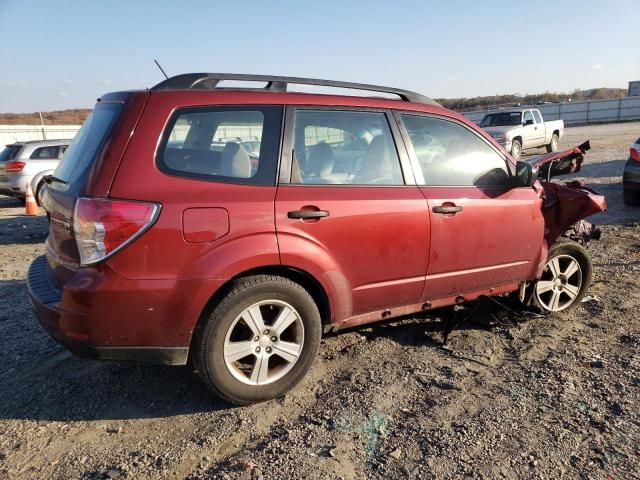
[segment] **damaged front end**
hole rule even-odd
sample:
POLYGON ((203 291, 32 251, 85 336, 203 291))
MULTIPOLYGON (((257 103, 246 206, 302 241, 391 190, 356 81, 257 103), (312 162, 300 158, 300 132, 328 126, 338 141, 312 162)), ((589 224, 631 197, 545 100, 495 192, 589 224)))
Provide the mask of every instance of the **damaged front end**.
POLYGON ((599 239, 600 231, 593 225, 583 219, 593 214, 607 210, 606 201, 604 196, 577 181, 566 182, 563 184, 551 182, 552 177, 579 172, 584 159, 584 155, 590 148, 589 140, 576 147, 560 152, 552 152, 526 161, 538 170, 538 182, 535 187, 543 201, 542 209, 545 220, 545 239, 548 246, 552 245, 560 236, 564 235, 584 245, 593 239, 599 239))

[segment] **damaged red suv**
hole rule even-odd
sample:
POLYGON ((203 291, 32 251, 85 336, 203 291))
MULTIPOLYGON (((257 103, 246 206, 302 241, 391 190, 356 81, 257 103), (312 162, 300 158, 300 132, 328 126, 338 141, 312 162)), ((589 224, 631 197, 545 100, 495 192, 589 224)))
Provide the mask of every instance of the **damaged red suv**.
POLYGON ((111 93, 101 97, 39 197, 51 220, 45 255, 34 260, 27 277, 32 304, 42 326, 72 352, 95 359, 138 360, 180 365, 191 359, 205 383, 217 394, 233 403, 246 404, 279 396, 298 383, 311 365, 324 332, 477 299, 481 295, 503 295, 518 291, 523 302, 555 313, 576 306, 590 285, 592 266, 586 250, 562 235, 582 218, 605 209, 605 198, 580 185, 550 182, 551 176, 578 170, 589 144, 517 163, 475 124, 418 93, 386 87, 298 78, 220 74, 186 74, 170 78, 147 91, 111 93), (286 92, 291 83, 381 92, 399 99, 286 92), (255 89, 224 86, 229 80, 260 82, 255 89))

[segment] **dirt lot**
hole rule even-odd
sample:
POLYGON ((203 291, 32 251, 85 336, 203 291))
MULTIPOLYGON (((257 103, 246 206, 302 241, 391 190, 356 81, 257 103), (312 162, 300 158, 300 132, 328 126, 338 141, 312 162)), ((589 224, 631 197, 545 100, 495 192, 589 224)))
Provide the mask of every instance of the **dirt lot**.
POLYGON ((608 196, 610 210, 593 218, 603 229, 603 239, 590 245, 595 268, 591 299, 569 314, 554 317, 519 319, 497 306, 486 305, 470 321, 452 334, 447 348, 442 348, 438 315, 412 317, 325 337, 319 357, 304 382, 283 399, 245 408, 232 408, 210 396, 190 368, 100 363, 77 358, 48 338, 32 315, 25 291, 25 272, 30 261, 44 251, 45 217, 25 218, 17 201, 0 198, 0 478, 188 478, 263 479, 390 478, 556 478, 617 479, 640 478, 640 210, 621 205, 621 170, 631 142, 640 135, 640 123, 570 128, 562 144, 568 147, 590 137, 593 147, 580 177, 608 196))

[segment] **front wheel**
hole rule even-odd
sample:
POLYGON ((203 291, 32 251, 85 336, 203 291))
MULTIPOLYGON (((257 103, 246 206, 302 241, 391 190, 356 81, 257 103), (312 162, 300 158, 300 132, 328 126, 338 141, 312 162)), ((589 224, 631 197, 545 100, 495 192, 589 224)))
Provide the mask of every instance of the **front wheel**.
POLYGON ((551 139, 550 143, 546 145, 546 151, 549 153, 554 152, 557 150, 559 141, 558 135, 554 133, 551 138, 551 139))
POLYGON ((307 291, 299 285, 284 277, 265 275, 258 275, 239 279, 232 289, 214 309, 199 330, 195 339, 193 359, 197 370, 205 384, 216 394, 229 402, 239 405, 246 405, 275 398, 282 395, 297 384, 309 369, 319 347, 321 335, 321 321, 318 309, 313 299, 307 291))
POLYGON ((511 156, 516 160, 520 160, 522 151, 522 146, 519 140, 513 140, 512 143, 511 152, 511 156))
POLYGON ((539 280, 532 287, 532 304, 540 310, 553 313, 568 310, 578 305, 590 286, 593 268, 589 254, 584 248, 575 241, 561 238, 550 248, 543 272, 539 280))

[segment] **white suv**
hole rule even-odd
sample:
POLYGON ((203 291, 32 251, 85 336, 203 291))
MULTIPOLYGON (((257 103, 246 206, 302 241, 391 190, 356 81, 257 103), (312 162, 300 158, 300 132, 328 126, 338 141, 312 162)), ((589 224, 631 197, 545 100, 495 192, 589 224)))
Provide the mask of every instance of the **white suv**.
POLYGON ((36 195, 45 175, 53 173, 60 161, 71 140, 51 140, 18 142, 8 145, 0 154, 0 193, 24 199, 26 195, 26 185, 30 182, 36 195))

